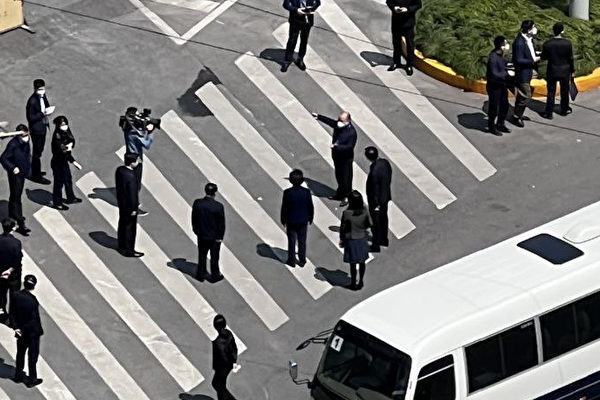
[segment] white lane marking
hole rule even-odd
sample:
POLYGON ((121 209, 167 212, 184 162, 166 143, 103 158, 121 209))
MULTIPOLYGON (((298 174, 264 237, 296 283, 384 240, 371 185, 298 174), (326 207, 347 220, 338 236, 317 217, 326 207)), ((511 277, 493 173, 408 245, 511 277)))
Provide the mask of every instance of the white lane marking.
MULTIPOLYGON (((42 384, 37 386, 36 387, 46 400, 77 400, 54 371, 45 360, 43 356, 40 356, 37 365, 37 371, 38 377, 44 380, 42 384)), ((13 330, 5 326, 0 326, 0 343, 13 358, 13 361, 16 354, 17 348, 13 330)), ((27 374, 27 358, 26 356, 25 365, 25 371, 27 374)))
MULTIPOLYGON (((285 323, 288 318, 285 313, 228 248, 224 243, 220 253, 220 267, 227 280, 271 331, 285 323)), ((185 233, 193 243, 197 243, 197 238, 192 229, 191 218, 192 208, 146 156, 144 162, 143 184, 156 200, 185 233)))
POLYGON ((397 72, 392 73, 387 71, 384 65, 372 68, 368 61, 364 59, 362 53, 381 53, 333 0, 322 3, 318 13, 339 37, 373 72, 385 85, 391 88, 392 93, 410 109, 421 121, 478 180, 482 181, 493 175, 497 171, 483 156, 441 113, 426 97, 422 95, 409 79, 397 72))
POLYGON ((140 0, 128 0, 138 9, 156 26, 172 40, 175 44, 182 45, 187 41, 181 39, 180 35, 172 28, 161 18, 152 11, 145 6, 140 0))
MULTIPOLYGON (((217 334, 212 324, 214 316, 217 314, 213 308, 188 280, 182 276, 180 272, 166 266, 171 259, 163 252, 142 227, 138 225, 137 232, 136 245, 145 254, 141 260, 167 291, 180 305, 194 321, 211 340, 215 339, 217 334)), ((118 225, 118 208, 111 205, 103 199, 87 197, 91 203, 112 227, 116 230, 118 225)), ((94 172, 90 172, 78 180, 76 184, 84 194, 91 194, 95 188, 107 188, 94 172)), ((236 342, 238 346, 239 355, 247 348, 236 336, 236 342)))
MULTIPOLYGON (((309 76, 342 108, 351 112, 353 121, 357 123, 378 148, 385 152, 391 162, 395 164, 418 189, 433 202, 438 209, 442 209, 457 199, 449 189, 432 174, 427 168, 374 113, 334 72, 324 60, 309 46, 305 58, 311 67, 308 71, 309 76)), ((281 44, 286 45, 288 24, 283 24, 272 33, 281 44)))
MULTIPOLYGON (((333 162, 330 155, 331 136, 311 115, 304 107, 289 91, 251 52, 238 58, 235 63, 254 85, 272 102, 294 127, 329 164, 333 166, 333 162)), ((390 219, 390 228, 397 238, 402 238, 416 228, 410 220, 393 202, 389 207, 390 219)), ((353 165, 354 179, 353 187, 364 193, 366 186, 366 174, 354 161, 353 165)))
POLYGON ((81 238, 57 210, 49 208, 42 208, 33 215, 58 245, 72 261, 98 292, 132 330, 149 350, 184 390, 188 391, 197 386, 203 379, 201 374, 181 352, 166 334, 152 319, 103 262, 81 238))
MULTIPOLYGON (((287 239, 283 231, 260 206, 220 161, 204 144, 199 138, 179 117, 174 111, 170 111, 163 116, 162 128, 205 176, 210 180, 218 183, 219 191, 226 200, 244 220, 247 225, 266 243, 272 247, 287 248, 287 239)), ((333 287, 323 278, 311 262, 307 260, 306 266, 293 268, 285 266, 313 298, 317 299, 333 287)), ((284 256, 276 251, 275 253, 280 260, 285 261, 284 256)))
POLYGON ((196 35, 205 27, 218 17, 237 2, 237 0, 224 0, 221 4, 203 19, 194 26, 187 32, 183 35, 181 37, 183 40, 188 41, 196 35))
POLYGON ((10 400, 9 396, 8 395, 4 390, 0 388, 0 400, 10 400))
MULTIPOLYGON (((41 305, 63 333, 84 357, 101 378, 119 399, 125 400, 136 399, 144 400, 149 398, 106 347, 61 294, 44 273, 27 254, 23 253, 23 268, 37 277, 38 281, 35 291, 41 301, 41 305)), ((47 385, 45 380, 42 386, 47 385)))
POLYGON ((157 3, 160 3, 188 9, 207 13, 211 11, 221 3, 215 1, 209 0, 151 0, 157 3))

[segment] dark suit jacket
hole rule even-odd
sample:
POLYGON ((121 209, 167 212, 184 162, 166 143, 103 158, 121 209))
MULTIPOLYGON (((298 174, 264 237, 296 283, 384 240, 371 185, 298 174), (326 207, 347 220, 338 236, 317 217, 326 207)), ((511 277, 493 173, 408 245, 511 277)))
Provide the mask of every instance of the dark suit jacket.
POLYGON ((508 76, 507 67, 507 63, 500 51, 494 50, 489 54, 487 61, 486 72, 486 79, 487 83, 491 84, 500 85, 506 85, 508 76))
POLYGON ((18 167, 20 171, 18 175, 24 179, 29 175, 31 164, 31 148, 29 142, 25 143, 21 141, 19 137, 13 137, 9 142, 6 147, 0 158, 0 162, 7 171, 8 174, 13 174, 14 167, 18 167))
POLYGON ((44 332, 41 323, 39 312, 39 304, 37 298, 29 291, 24 289, 18 292, 14 292, 11 297, 9 314, 11 325, 14 329, 20 329, 24 336, 41 336, 44 332))
POLYGON ((139 205, 138 192, 138 182, 136 174, 133 170, 123 165, 117 168, 115 175, 117 200, 118 203, 119 211, 128 215, 137 210, 139 205))
POLYGON ((202 240, 222 240, 225 233, 225 217, 223 205, 210 196, 203 197, 205 198, 195 200, 192 211, 192 225, 194 233, 202 240))
POLYGON ((422 6, 422 0, 386 0, 387 5, 392 12, 392 24, 393 28, 402 29, 413 29, 416 24, 416 13, 422 6), (393 8, 397 6, 400 7, 406 7, 409 11, 405 13, 396 13, 393 8))
MULTIPOLYGON (((283 4, 283 8, 289 11, 289 17, 288 21, 291 23, 302 24, 306 24, 313 25, 314 21, 314 14, 304 15, 298 15, 297 11, 301 6, 301 0, 284 0, 283 4)), ((304 0, 307 7, 311 7, 314 11, 320 6, 321 2, 320 0, 304 0)))
POLYGON ((520 32, 513 43, 512 61, 515 68, 515 81, 522 83, 529 83, 533 76, 533 69, 535 68, 536 64, 532 56, 526 41, 520 32))
POLYGON ((281 211, 281 223, 286 225, 289 224, 301 224, 312 223, 314 215, 314 207, 310 190, 301 186, 296 186, 284 190, 281 211))
POLYGON ((232 332, 225 328, 217 337, 216 339, 212 341, 213 359, 213 370, 230 370, 233 368, 233 364, 237 362, 238 350, 232 332))
POLYGON ((332 144, 336 144, 332 149, 332 155, 334 159, 338 158, 353 158, 354 154, 353 150, 356 144, 357 138, 357 134, 352 122, 340 129, 337 125, 337 119, 332 119, 322 115, 318 115, 317 119, 323 122, 333 128, 333 133, 332 144))
MULTIPOLYGON (((44 115, 41 110, 40 98, 38 94, 34 92, 29 98, 27 102, 26 109, 26 116, 30 133, 36 135, 41 135, 45 134, 49 123, 47 116, 44 115)), ((48 108, 50 104, 45 94, 43 97, 46 108, 47 106, 48 108)))
POLYGON ((376 207, 384 204, 391 200, 391 187, 392 169, 390 163, 384 159, 379 158, 371 164, 369 173, 367 179, 366 186, 367 200, 370 207, 376 207))
POLYGON ((22 247, 21 242, 10 233, 6 234, 4 233, 0 235, 0 272, 12 267, 14 270, 11 274, 9 280, 13 281, 19 279, 20 281, 22 265, 22 247))
POLYGON ((544 60, 548 60, 547 71, 547 76, 550 78, 567 78, 575 71, 572 45, 569 40, 562 38, 553 38, 546 41, 543 45, 541 57, 544 60))

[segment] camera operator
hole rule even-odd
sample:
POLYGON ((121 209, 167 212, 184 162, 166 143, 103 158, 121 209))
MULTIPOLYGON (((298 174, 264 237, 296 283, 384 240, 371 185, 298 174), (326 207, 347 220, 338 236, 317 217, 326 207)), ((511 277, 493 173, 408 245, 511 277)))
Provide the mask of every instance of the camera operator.
MULTIPOLYGON (((136 107, 129 107, 126 112, 124 118, 121 119, 121 127, 124 133, 125 144, 127 152, 137 155, 137 165, 134 170, 138 183, 138 193, 141 188, 143 164, 143 153, 144 149, 150 149, 154 139, 154 129, 159 128, 160 120, 154 120, 149 117, 151 110, 145 109, 143 113, 139 113, 136 107)), ((148 212, 138 208, 137 216, 146 216, 148 212)))

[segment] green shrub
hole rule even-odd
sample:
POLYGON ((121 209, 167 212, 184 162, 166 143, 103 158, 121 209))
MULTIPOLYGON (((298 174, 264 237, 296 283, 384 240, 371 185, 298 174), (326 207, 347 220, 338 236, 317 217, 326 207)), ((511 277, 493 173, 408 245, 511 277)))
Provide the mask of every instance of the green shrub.
MULTIPOLYGON (((539 51, 543 42, 553 36, 552 27, 555 22, 562 21, 565 26, 565 37, 573 42, 575 57, 576 76, 587 75, 600 65, 600 0, 590 0, 590 21, 580 21, 567 16, 569 0, 423 0, 423 7, 418 16, 416 39, 416 47, 427 57, 435 59, 451 67, 459 74, 471 79, 485 78, 485 61, 493 46, 493 38, 498 35, 504 35, 511 43, 519 32, 521 20, 533 19, 539 29, 535 42, 539 51)), ((539 73, 542 78, 545 74, 545 65, 541 62, 539 73)))

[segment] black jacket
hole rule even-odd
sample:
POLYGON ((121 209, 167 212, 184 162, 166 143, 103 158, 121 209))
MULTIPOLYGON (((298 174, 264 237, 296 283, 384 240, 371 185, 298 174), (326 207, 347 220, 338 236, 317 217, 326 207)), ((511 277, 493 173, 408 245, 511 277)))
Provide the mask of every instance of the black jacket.
POLYGON ((357 140, 357 134, 352 122, 342 128, 337 127, 337 120, 326 117, 322 115, 318 115, 317 119, 323 122, 334 129, 333 132, 332 144, 336 145, 332 149, 332 155, 334 159, 338 158, 353 158, 354 154, 354 150, 357 140))
POLYGON ((23 336, 41 336, 44 332, 41 323, 39 311, 39 304, 37 298, 29 291, 25 289, 13 293, 11 297, 9 315, 11 326, 15 329, 21 329, 23 336))
POLYGON ((536 63, 531 53, 526 40, 521 33, 519 33, 513 43, 512 59, 515 69, 515 81, 522 83, 529 83, 533 76, 533 70, 536 66, 536 63))
POLYGON ((422 0, 386 0, 387 5, 392 12, 392 24, 393 28, 400 29, 413 29, 416 24, 416 13, 422 6, 422 0), (405 13, 396 13, 393 8, 397 6, 400 7, 406 7, 409 11, 405 13))
POLYGON ((138 209, 139 204, 138 193, 138 180, 135 171, 123 165, 117 168, 115 176, 117 200, 119 211, 128 214, 130 214, 138 209))
POLYGON ((392 169, 390 164, 386 159, 379 158, 372 163, 371 162, 370 170, 367 178, 366 185, 367 200, 370 207, 374 208, 390 201, 391 199, 391 187, 392 169))
MULTIPOLYGON (((47 116, 43 114, 41 110, 40 97, 35 91, 29 98, 27 102, 26 109, 26 116, 28 123, 30 133, 36 135, 41 135, 45 134, 49 123, 47 116)), ((44 94, 43 99, 46 107, 50 106, 49 100, 47 98, 44 94)))
POLYGON ((313 222, 314 212, 314 207, 311 193, 309 189, 301 186, 296 186, 284 190, 281 209, 281 223, 286 225, 289 224, 304 224, 313 222))
POLYGON ((290 23, 302 24, 306 24, 313 25, 314 21, 314 14, 304 15, 299 15, 296 11, 300 8, 304 8, 302 6, 302 1, 304 1, 305 7, 311 7, 314 11, 320 6, 321 2, 320 0, 284 0, 283 4, 283 8, 289 11, 289 16, 288 20, 290 23))
POLYGON ((501 51, 497 50, 493 50, 489 55, 487 61, 486 77, 487 83, 497 85, 506 86, 508 77, 507 66, 507 62, 504 57, 501 51))
POLYGON ((202 240, 222 240, 225 233, 225 217, 223 205, 210 196, 205 197, 194 201, 192 211, 192 222, 193 232, 202 240))
POLYGON ((21 242, 10 233, 4 233, 0 235, 0 272, 1 272, 9 268, 14 268, 14 271, 10 274, 9 280, 13 281, 21 279, 22 261, 23 254, 22 253, 22 247, 21 242))
POLYGON ((63 131, 58 128, 56 128, 52 136, 52 141, 51 145, 52 149, 53 161, 61 163, 74 162, 75 160, 71 154, 71 150, 67 150, 67 144, 72 143, 74 148, 75 143, 75 139, 70 130, 63 131))
POLYGON ((0 162, 7 171, 7 173, 12 174, 15 167, 18 167, 20 171, 18 175, 24 179, 29 175, 31 164, 31 152, 30 143, 22 142, 20 138, 16 136, 9 141, 4 151, 0 157, 0 162))
POLYGON ((547 77, 552 78, 565 78, 570 76, 575 71, 572 45, 569 40, 555 37, 546 41, 543 45, 541 56, 542 60, 548 60, 547 71, 547 77))
POLYGON ((213 370, 230 370, 233 368, 233 364, 237 362, 238 350, 232 332, 225 328, 223 331, 219 333, 216 339, 212 341, 213 359, 213 370))

